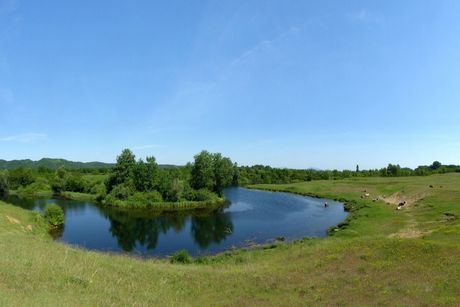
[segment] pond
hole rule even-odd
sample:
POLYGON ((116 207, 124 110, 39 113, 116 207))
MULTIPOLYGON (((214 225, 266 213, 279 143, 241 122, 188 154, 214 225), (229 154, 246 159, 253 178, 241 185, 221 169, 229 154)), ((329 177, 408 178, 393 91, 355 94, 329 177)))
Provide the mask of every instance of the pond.
POLYGON ((229 204, 222 208, 209 210, 193 210, 157 213, 149 211, 122 211, 118 209, 101 207, 94 203, 62 199, 28 199, 11 196, 5 201, 26 209, 41 211, 50 203, 55 203, 62 207, 65 213, 65 226, 57 236, 57 240, 91 250, 128 253, 144 256, 161 256, 170 255, 181 249, 186 249, 191 255, 212 254, 233 248, 238 248, 258 244, 271 243, 276 237, 284 237, 289 240, 302 238, 308 236, 322 237, 327 235, 327 229, 343 221, 347 215, 341 203, 329 200, 307 197, 284 193, 253 190, 233 187, 226 189, 224 193, 229 204), (324 202, 328 202, 329 206, 325 207, 324 202))

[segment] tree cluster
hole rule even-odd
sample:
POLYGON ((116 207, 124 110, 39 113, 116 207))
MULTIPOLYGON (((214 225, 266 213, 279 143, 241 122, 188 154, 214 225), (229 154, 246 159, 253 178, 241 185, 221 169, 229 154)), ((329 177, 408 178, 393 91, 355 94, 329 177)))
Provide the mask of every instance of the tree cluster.
POLYGON ((237 175, 237 168, 236 164, 233 164, 230 158, 224 157, 219 153, 212 154, 207 151, 202 151, 194 157, 194 162, 191 169, 191 186, 195 189, 206 189, 221 194, 224 188, 235 183, 237 175))
POLYGON ((368 170, 360 170, 358 165, 356 171, 346 170, 338 171, 340 170, 291 169, 273 168, 269 166, 257 165, 250 167, 246 166, 238 168, 238 173, 235 184, 242 186, 252 184, 280 184, 316 180, 343 179, 353 177, 388 177, 411 176, 421 176, 433 174, 438 174, 456 172, 460 172, 460 166, 454 165, 444 165, 436 160, 431 166, 420 166, 414 169, 408 168, 403 168, 397 164, 390 164, 386 167, 380 169, 368 170))
POLYGON ((110 173, 106 183, 107 195, 106 202, 110 203, 127 200, 140 202, 144 201, 148 201, 152 202, 153 198, 156 202, 167 201, 172 202, 183 201, 205 201, 216 197, 214 193, 220 194, 224 188, 232 184, 235 172, 235 167, 230 159, 219 154, 212 154, 206 151, 203 151, 195 156, 194 162, 183 167, 171 168, 162 169, 158 167, 155 157, 147 157, 145 161, 141 159, 137 160, 135 156, 129 149, 125 149, 117 158, 117 162, 110 173))

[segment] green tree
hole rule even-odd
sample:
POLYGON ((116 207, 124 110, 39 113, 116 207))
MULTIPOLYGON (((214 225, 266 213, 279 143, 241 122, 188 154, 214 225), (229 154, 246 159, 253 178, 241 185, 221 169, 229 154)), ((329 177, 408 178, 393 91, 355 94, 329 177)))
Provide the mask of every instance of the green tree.
POLYGON ((79 192, 84 192, 85 188, 85 183, 81 175, 79 174, 73 174, 69 176, 66 176, 65 183, 65 189, 66 191, 79 192))
POLYGON ((157 188, 158 184, 159 175, 158 168, 155 157, 151 156, 146 158, 146 163, 141 159, 137 162, 134 168, 133 173, 133 180, 136 190, 143 192, 149 191, 153 191, 157 188))
POLYGON ((191 174, 191 186, 195 189, 200 189, 204 188, 209 190, 213 189, 215 185, 215 181, 213 161, 214 161, 213 156, 209 152, 205 150, 194 156, 194 163, 192 167, 191 174))
POLYGON ((233 166, 233 170, 232 185, 236 186, 240 184, 239 183, 240 171, 236 162, 235 162, 233 166))
POLYGON ((387 168, 387 174, 390 176, 399 176, 401 171, 401 167, 398 165, 389 164, 387 168))
POLYGON ((175 202, 181 200, 184 190, 184 182, 181 180, 177 178, 174 178, 171 183, 170 186, 168 193, 168 200, 171 201, 175 202))
POLYGON ((32 169, 22 167, 17 169, 9 171, 9 180, 11 189, 17 189, 20 187, 24 187, 29 185, 33 183, 36 179, 32 169))
POLYGON ((63 167, 65 166, 60 166, 56 171, 56 176, 61 179, 64 179, 65 178, 67 173, 65 168, 63 167))
POLYGON ((432 170, 436 170, 440 168, 441 168, 442 164, 438 161, 434 161, 430 167, 432 170))
POLYGON ((107 189, 110 193, 114 186, 121 184, 127 184, 125 183, 131 184, 134 179, 134 172, 136 165, 135 155, 128 149, 124 149, 121 154, 117 157, 117 161, 108 179, 107 184, 107 189))
POLYGON ((159 177, 159 169, 154 156, 151 156, 146 158, 146 172, 147 170, 146 179, 146 190, 148 191, 152 191, 156 189, 158 185, 159 177))
POLYGON ((147 190, 148 178, 148 173, 146 165, 142 159, 140 159, 136 164, 133 170, 133 179, 134 185, 136 190, 139 191, 143 192, 147 190))
POLYGON ((66 184, 65 180, 57 176, 55 176, 51 181, 51 188, 54 193, 58 195, 63 191, 65 190, 65 184, 66 184))
POLYGON ((217 153, 213 155, 214 177, 214 191, 221 194, 224 188, 231 185, 233 180, 234 172, 234 167, 232 161, 227 157, 222 157, 221 153, 217 153))

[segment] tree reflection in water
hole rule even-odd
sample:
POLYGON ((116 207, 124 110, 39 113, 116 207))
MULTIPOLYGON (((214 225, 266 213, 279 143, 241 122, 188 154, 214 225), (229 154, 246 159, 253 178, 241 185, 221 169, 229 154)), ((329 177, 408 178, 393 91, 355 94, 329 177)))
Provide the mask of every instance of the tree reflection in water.
POLYGON ((208 247, 211 243, 219 243, 233 231, 233 225, 229 216, 224 214, 222 209, 214 210, 202 210, 155 213, 137 210, 133 211, 122 211, 111 208, 101 208, 102 213, 110 220, 110 231, 113 237, 117 239, 119 245, 124 251, 129 252, 136 248, 136 242, 150 250, 154 250, 157 244, 160 234, 165 234, 171 230, 179 232, 185 227, 187 220, 191 220, 191 232, 196 243, 202 248, 208 247))
POLYGON ((218 244, 233 232, 233 224, 230 215, 224 213, 222 208, 213 212, 213 214, 209 215, 194 216, 192 219, 191 232, 194 238, 196 243, 202 248, 206 248, 212 243, 218 244))
POLYGON ((65 228, 65 224, 63 224, 59 226, 54 228, 51 228, 49 231, 50 236, 55 240, 57 240, 61 238, 64 232, 65 228))

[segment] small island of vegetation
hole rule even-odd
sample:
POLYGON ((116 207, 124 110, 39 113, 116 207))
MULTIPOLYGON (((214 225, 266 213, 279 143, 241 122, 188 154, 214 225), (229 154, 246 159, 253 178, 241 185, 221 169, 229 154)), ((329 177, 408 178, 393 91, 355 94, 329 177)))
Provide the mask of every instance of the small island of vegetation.
POLYGON ((224 203, 223 189, 235 182, 236 167, 229 158, 223 157, 220 153, 212 154, 204 150, 194 157, 194 162, 182 168, 163 169, 159 168, 154 157, 147 157, 145 162, 140 158, 137 162, 134 155, 130 150, 126 149, 117 158, 117 163, 108 176, 104 186, 99 185, 96 189, 97 197, 102 203, 109 206, 128 207, 168 207, 179 208, 204 207, 224 203))

